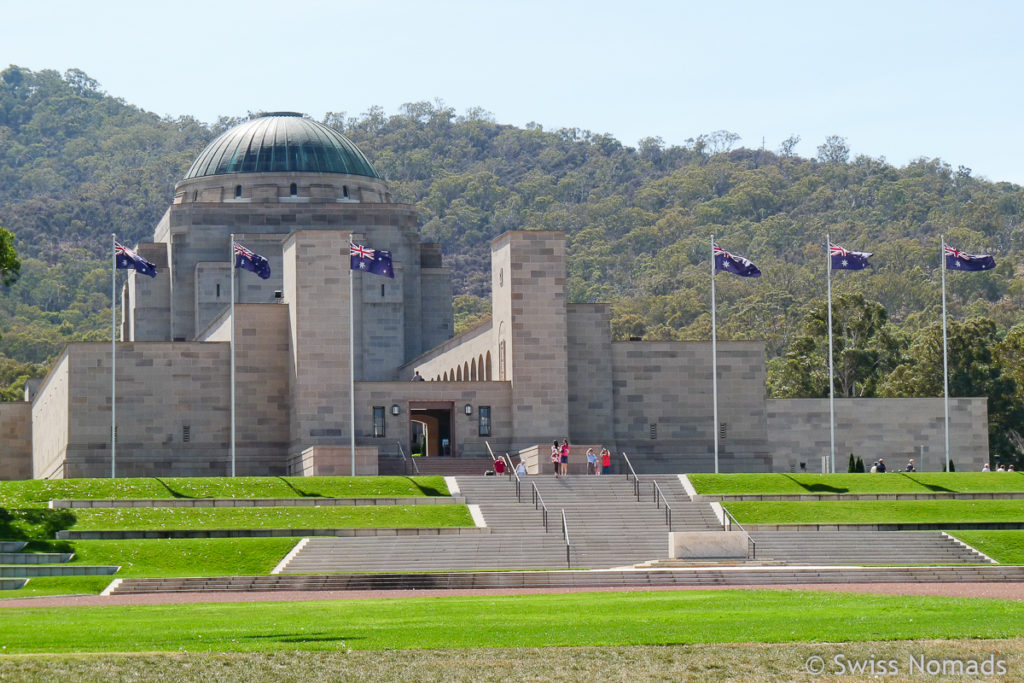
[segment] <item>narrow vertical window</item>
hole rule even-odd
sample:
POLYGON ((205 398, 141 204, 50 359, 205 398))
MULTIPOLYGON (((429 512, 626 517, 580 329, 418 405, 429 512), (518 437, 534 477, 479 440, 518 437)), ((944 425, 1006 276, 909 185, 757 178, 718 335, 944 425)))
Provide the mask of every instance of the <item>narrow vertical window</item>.
POLYGON ((373 406, 373 436, 377 438, 381 438, 385 437, 385 406, 373 406))
POLYGON ((293 197, 297 196, 297 184, 293 182, 290 186, 290 195, 293 197))
POLYGON ((186 443, 190 442, 191 432, 190 425, 183 425, 182 430, 182 442, 186 443))
POLYGON ((505 340, 499 341, 498 358, 499 369, 498 367, 499 381, 506 381, 506 365, 505 344, 505 340))
POLYGON ((490 406, 478 406, 479 430, 479 436, 491 436, 491 410, 490 406))
POLYGON ((349 190, 347 185, 343 185, 343 197, 345 198, 349 198, 349 190))
POLYGON ((242 187, 241 185, 237 185, 235 189, 235 198, 241 198, 242 196, 242 187))
POLYGON ((381 297, 384 298, 385 296, 385 286, 386 285, 382 284, 380 286, 381 297))

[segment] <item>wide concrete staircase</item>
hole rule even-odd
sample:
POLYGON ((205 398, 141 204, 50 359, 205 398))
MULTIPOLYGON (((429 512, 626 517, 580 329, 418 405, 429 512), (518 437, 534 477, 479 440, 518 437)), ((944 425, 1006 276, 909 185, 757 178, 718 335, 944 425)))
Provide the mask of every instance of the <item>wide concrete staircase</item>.
POLYGON ((605 568, 637 564, 667 556, 668 527, 664 501, 672 508, 672 523, 675 530, 720 528, 709 505, 691 503, 674 474, 657 477, 664 495, 660 507, 655 502, 653 477, 645 479, 638 502, 634 484, 623 476, 525 477, 518 498, 510 478, 477 476, 457 477, 458 485, 468 504, 478 505, 486 527, 472 533, 448 536, 349 538, 312 538, 280 569, 284 573, 311 573, 357 571, 438 571, 458 569, 605 568), (561 524, 564 509, 570 544, 567 550, 561 524), (542 502, 547 508, 547 527, 545 531, 542 502), (536 485, 540 500, 534 500, 532 485, 536 485))
POLYGON ((940 532, 882 531, 755 531, 750 534, 756 543, 756 557, 783 560, 790 565, 891 565, 914 564, 968 564, 991 563, 986 557, 940 532))
POLYGON ((74 557, 74 553, 23 552, 28 543, 21 541, 0 541, 0 590, 14 590, 24 587, 32 578, 41 577, 100 575, 110 575, 119 571, 120 566, 94 565, 67 565, 74 557))

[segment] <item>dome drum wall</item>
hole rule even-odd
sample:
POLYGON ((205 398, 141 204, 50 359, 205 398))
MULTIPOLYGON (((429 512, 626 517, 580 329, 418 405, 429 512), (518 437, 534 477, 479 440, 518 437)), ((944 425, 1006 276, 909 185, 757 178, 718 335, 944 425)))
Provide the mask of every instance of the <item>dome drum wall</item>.
POLYGON ((197 178, 183 181, 176 185, 173 204, 184 204, 196 202, 212 203, 246 201, 266 202, 359 203, 391 203, 391 196, 386 183, 378 179, 347 174, 297 173, 288 174, 270 173, 229 174, 197 178))

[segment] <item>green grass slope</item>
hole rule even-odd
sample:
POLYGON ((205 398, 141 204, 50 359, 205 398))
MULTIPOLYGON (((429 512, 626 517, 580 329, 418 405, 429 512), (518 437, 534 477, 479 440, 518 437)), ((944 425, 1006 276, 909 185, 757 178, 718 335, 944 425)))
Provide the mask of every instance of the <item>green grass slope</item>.
POLYGON ((903 501, 888 500, 878 501, 809 501, 729 502, 724 505, 741 524, 853 524, 919 523, 998 522, 1024 522, 1024 500, 981 500, 903 501))
POLYGON ((1024 492, 1024 473, 1016 472, 1010 473, 954 472, 948 473, 825 474, 689 474, 689 479, 698 493, 708 495, 791 495, 810 494, 939 493, 1024 492))

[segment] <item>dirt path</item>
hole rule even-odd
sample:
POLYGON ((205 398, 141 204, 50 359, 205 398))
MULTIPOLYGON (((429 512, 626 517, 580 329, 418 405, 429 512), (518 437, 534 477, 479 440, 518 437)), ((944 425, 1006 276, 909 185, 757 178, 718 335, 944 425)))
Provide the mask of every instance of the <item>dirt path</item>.
POLYGON ((0 608, 145 605, 231 602, 258 602, 380 599, 395 598, 546 594, 593 592, 708 590, 790 590, 933 596, 1024 600, 1024 583, 847 583, 843 584, 787 584, 717 587, 702 586, 684 587, 570 588, 530 589, 405 590, 375 591, 289 591, 157 593, 104 596, 58 596, 0 599, 0 608))

